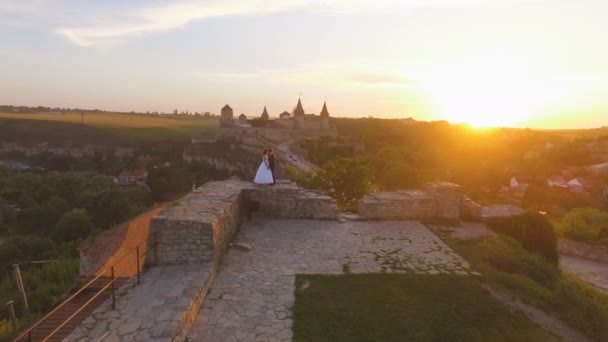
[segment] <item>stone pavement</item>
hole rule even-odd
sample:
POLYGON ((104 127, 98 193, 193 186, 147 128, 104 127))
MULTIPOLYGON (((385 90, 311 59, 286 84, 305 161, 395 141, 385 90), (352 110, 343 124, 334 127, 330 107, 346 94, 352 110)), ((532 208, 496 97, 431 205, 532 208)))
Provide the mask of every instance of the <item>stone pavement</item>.
POLYGON ((141 285, 133 286, 137 278, 132 278, 129 283, 120 289, 116 299, 116 310, 111 310, 111 298, 98 308, 69 336, 64 341, 101 341, 105 342, 132 341, 169 341, 185 333, 184 329, 195 318, 198 305, 193 306, 194 300, 208 289, 211 269, 209 264, 183 265, 160 266, 152 268, 143 274, 141 285))
POLYGON ((451 273, 464 275, 473 274, 467 262, 456 254, 435 235, 418 221, 382 222, 352 222, 293 220, 263 220, 244 223, 236 239, 239 243, 251 246, 251 251, 231 248, 226 255, 196 320, 188 335, 193 341, 210 342, 247 341, 292 341, 292 325, 291 310, 294 303, 294 290, 295 274, 377 273, 382 272, 434 274, 451 273))

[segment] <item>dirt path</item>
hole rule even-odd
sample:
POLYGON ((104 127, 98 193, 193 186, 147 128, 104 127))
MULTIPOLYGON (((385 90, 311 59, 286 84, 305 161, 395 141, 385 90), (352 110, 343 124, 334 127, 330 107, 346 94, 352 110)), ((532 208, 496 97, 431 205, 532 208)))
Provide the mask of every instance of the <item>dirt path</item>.
POLYGON ((604 291, 608 292, 608 263, 604 263, 600 262, 576 257, 562 254, 560 257, 560 268, 565 272, 574 274, 584 281, 604 291))
POLYGON ((506 305, 523 313, 544 329, 565 341, 582 342, 591 341, 591 340, 555 317, 535 307, 525 303, 518 297, 503 289, 494 286, 486 285, 485 287, 490 293, 494 297, 506 305))

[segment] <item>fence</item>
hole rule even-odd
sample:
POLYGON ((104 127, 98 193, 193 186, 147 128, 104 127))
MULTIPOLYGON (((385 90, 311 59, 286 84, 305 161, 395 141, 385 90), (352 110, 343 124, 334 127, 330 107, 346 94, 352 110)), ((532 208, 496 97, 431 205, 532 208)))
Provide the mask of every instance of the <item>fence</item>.
POLYGON ((153 252, 153 264, 156 265, 157 259, 157 249, 156 234, 153 233, 151 246, 147 246, 147 240, 142 241, 134 248, 110 266, 99 271, 97 275, 88 280, 89 276, 84 278, 87 282, 68 298, 62 302, 38 321, 24 329, 13 338, 11 342, 24 341, 50 341, 54 338, 58 340, 64 339, 58 335, 68 335, 81 321, 75 322, 77 317, 81 320, 88 316, 95 308, 92 303, 99 305, 111 294, 112 302, 112 309, 115 309, 116 301, 116 290, 121 287, 128 278, 120 276, 128 272, 132 266, 136 267, 137 285, 141 282, 141 272, 148 253, 153 252), (134 261, 130 261, 129 257, 134 257, 134 261))

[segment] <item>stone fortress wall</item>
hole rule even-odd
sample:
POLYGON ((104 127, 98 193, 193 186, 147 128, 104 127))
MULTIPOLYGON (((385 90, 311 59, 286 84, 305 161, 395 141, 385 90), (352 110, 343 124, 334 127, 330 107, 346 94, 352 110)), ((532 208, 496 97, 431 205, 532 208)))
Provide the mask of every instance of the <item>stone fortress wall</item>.
MULTIPOLYGON (((276 186, 259 186, 245 180, 210 181, 164 209, 150 220, 150 243, 156 243, 155 252, 146 257, 156 259, 157 265, 143 274, 142 284, 132 288, 130 284, 122 287, 117 295, 115 311, 109 300, 94 311, 65 341, 73 341, 109 339, 119 341, 148 340, 183 341, 196 318, 220 265, 224 255, 243 220, 259 217, 266 218, 325 220, 336 220, 341 218, 334 199, 314 191, 302 189, 287 181, 279 181, 276 186)), ((448 219, 459 219, 461 192, 460 186, 447 183, 434 183, 421 190, 370 194, 361 200, 359 218, 365 220, 381 220, 418 219, 436 216, 448 219)))
POLYGON ((164 210, 151 221, 151 236, 156 233, 156 255, 158 263, 162 265, 210 262, 218 263, 243 218, 258 216, 291 219, 338 219, 338 211, 334 200, 328 196, 312 191, 301 189, 289 182, 279 182, 276 187, 258 186, 249 182, 237 180, 208 182, 164 210))
POLYGON ((390 192, 380 192, 368 194, 359 202, 358 209, 358 214, 363 218, 373 220, 403 220, 426 219, 435 218, 458 221, 460 218, 461 207, 463 198, 462 187, 455 184, 444 182, 433 182, 428 184, 422 189, 394 191, 390 192))

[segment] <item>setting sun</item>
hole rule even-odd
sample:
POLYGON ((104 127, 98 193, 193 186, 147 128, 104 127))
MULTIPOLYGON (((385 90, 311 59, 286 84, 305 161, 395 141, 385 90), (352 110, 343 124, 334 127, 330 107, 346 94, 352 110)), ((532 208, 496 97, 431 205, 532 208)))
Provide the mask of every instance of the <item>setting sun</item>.
POLYGON ((465 123, 475 127, 504 126, 511 126, 524 124, 529 119, 542 114, 544 109, 554 104, 564 96, 564 90, 549 81, 550 77, 540 74, 531 61, 504 54, 494 53, 451 62, 450 64, 434 64, 432 71, 422 75, 423 90, 430 99, 435 114, 438 118, 456 123, 465 123))

